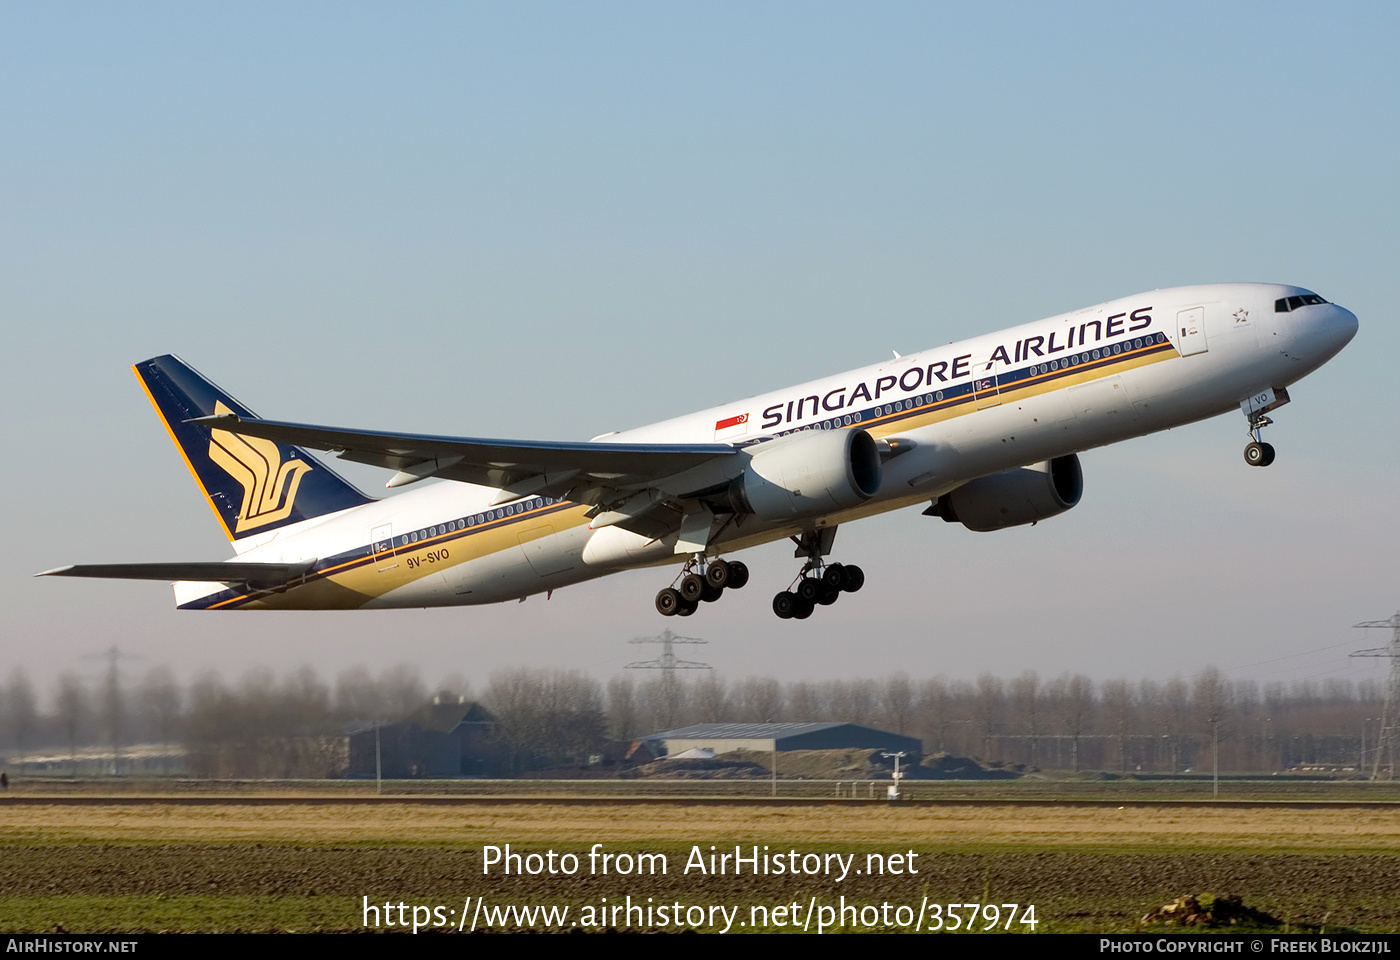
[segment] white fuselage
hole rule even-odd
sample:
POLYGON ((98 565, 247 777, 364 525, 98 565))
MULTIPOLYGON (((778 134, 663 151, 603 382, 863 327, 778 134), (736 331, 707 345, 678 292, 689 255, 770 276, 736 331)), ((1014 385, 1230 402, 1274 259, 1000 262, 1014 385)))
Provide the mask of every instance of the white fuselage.
MULTIPOLYGON (((749 451, 794 432, 860 426, 878 440, 912 441, 909 450, 885 462, 878 493, 856 508, 779 524, 744 515, 720 526, 707 552, 716 555, 937 498, 973 479, 1236 410, 1253 393, 1287 387, 1328 360, 1348 342, 1358 326, 1354 315, 1327 302, 1276 313, 1274 301, 1306 291, 1286 285, 1242 283, 1175 288, 1136 295, 606 437, 616 443, 733 443, 749 451)), ((342 558, 317 581, 262 595, 237 594, 222 584, 176 583, 180 605, 205 608, 335 608, 412 607, 488 603, 524 597, 624 569, 685 559, 671 537, 654 541, 616 526, 590 529, 585 505, 532 497, 493 507, 496 489, 444 480, 369 504, 237 542, 240 560, 278 562, 342 558)))

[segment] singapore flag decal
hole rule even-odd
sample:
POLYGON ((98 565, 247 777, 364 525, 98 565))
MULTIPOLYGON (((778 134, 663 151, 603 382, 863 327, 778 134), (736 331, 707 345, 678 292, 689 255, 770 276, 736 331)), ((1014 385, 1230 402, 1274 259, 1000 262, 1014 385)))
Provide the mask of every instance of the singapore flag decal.
POLYGON ((748 431, 749 414, 745 413, 717 421, 715 425, 714 440, 721 441, 745 435, 748 431))

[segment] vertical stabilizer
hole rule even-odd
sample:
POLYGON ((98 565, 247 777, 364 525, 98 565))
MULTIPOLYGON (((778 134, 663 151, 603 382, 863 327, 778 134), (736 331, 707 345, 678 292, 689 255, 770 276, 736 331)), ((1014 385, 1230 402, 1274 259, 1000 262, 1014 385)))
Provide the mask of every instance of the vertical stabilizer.
POLYGON ((133 370, 230 540, 236 540, 373 501, 299 447, 188 423, 193 418, 230 413, 253 419, 255 414, 174 355, 166 355, 136 364, 133 370))

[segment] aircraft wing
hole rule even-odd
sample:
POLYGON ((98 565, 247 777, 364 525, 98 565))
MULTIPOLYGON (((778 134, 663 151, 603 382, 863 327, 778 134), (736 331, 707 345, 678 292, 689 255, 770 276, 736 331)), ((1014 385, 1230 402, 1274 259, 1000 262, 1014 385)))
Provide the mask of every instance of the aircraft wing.
POLYGON ((519 441, 386 433, 264 420, 228 414, 198 418, 189 422, 212 428, 333 453, 342 458, 400 471, 387 484, 392 487, 433 476, 504 489, 498 502, 534 495, 564 496, 584 503, 600 503, 610 499, 608 491, 620 492, 651 488, 663 480, 738 454, 738 448, 727 444, 638 444, 589 442, 519 441))
POLYGON ((301 578, 313 567, 315 559, 293 563, 232 562, 180 562, 71 565, 45 571, 35 576, 61 576, 95 578, 239 583, 254 586, 279 586, 301 578))

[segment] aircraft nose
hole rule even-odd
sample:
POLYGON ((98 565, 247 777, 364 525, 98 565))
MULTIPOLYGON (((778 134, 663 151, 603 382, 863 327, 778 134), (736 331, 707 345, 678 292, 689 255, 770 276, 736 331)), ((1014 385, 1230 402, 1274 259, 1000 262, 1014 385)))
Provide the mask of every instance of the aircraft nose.
POLYGON ((1302 336, 1304 342, 1310 344, 1306 351, 1324 358, 1333 357, 1355 337, 1359 326, 1356 315, 1343 306, 1319 304, 1310 309, 1315 312, 1303 319, 1302 336))
POLYGON ((1322 335, 1326 338, 1334 353, 1340 350, 1354 338, 1359 328, 1358 318, 1352 312, 1335 304, 1329 304, 1322 326, 1322 335))

